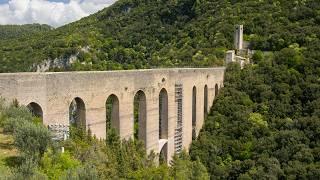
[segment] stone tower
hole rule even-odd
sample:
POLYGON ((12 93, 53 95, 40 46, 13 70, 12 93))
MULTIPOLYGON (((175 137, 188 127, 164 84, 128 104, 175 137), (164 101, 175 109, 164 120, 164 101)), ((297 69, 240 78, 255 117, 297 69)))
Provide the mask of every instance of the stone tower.
POLYGON ((234 39, 234 45, 236 50, 240 50, 243 49, 243 25, 237 25, 235 30, 234 39))

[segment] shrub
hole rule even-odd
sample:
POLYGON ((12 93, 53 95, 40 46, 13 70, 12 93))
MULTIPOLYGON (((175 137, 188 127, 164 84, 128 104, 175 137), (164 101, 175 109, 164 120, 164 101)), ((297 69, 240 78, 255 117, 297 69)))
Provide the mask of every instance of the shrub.
POLYGON ((15 139, 15 144, 18 149, 25 155, 30 156, 35 158, 39 158, 42 157, 47 148, 50 143, 51 139, 50 132, 44 126, 40 125, 36 125, 32 123, 25 122, 25 123, 17 128, 14 135, 15 139))
POLYGON ((64 175, 67 171, 67 170, 75 168, 80 165, 80 162, 72 157, 69 152, 61 153, 54 153, 53 151, 49 150, 49 151, 45 153, 40 163, 41 171, 47 175, 49 179, 58 179, 64 175))
POLYGON ((87 165, 69 171, 65 177, 62 179, 69 180, 96 180, 100 179, 98 175, 98 173, 94 166, 87 164, 87 165))

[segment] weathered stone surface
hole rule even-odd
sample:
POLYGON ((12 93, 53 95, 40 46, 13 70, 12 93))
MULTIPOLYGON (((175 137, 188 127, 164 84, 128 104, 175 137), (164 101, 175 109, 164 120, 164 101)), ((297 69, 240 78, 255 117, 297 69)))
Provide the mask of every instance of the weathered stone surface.
POLYGON ((74 98, 78 97, 82 99, 85 105, 86 115, 86 126, 99 138, 105 138, 106 134, 106 115, 105 104, 108 97, 113 94, 119 99, 119 116, 118 131, 123 139, 133 138, 133 103, 135 94, 140 90, 144 91, 146 98, 146 140, 145 144, 148 152, 152 150, 159 154, 159 120, 159 93, 164 87, 168 96, 168 136, 167 143, 168 151, 167 155, 169 159, 174 154, 174 137, 177 120, 177 105, 175 101, 175 83, 183 83, 183 147, 187 150, 192 140, 192 92, 194 85, 197 89, 196 106, 196 130, 198 134, 203 124, 204 116, 204 94, 208 94, 207 100, 208 104, 206 108, 210 108, 214 99, 216 87, 221 88, 223 85, 225 68, 208 68, 164 69, 142 70, 116 71, 94 72, 71 72, 49 73, 6 73, 0 74, 0 96, 10 101, 16 98, 22 105, 27 105, 32 102, 39 104, 43 112, 43 122, 47 125, 59 124, 64 125, 69 125, 69 108, 70 104, 74 98), (208 93, 204 93, 204 89, 207 84, 208 93))

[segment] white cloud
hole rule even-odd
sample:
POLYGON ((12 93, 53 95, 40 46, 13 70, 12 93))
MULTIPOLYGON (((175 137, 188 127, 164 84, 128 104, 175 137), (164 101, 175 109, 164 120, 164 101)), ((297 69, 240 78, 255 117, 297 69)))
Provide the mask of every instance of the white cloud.
POLYGON ((46 0, 9 0, 9 2, 5 4, 0 4, 0 24, 28 24, 33 23, 48 24, 52 26, 56 27, 78 20, 83 17, 87 16, 100 10, 114 3, 117 0, 71 0, 67 3, 59 2, 53 2, 46 0))

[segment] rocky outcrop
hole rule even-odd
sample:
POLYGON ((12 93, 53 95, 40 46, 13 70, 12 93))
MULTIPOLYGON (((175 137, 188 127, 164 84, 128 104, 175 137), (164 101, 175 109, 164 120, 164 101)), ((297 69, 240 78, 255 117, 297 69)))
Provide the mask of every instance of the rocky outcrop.
MULTIPOLYGON (((77 62, 78 58, 79 52, 66 58, 61 58, 63 57, 52 59, 48 59, 39 64, 33 65, 32 69, 33 69, 37 72, 45 72, 50 70, 51 69, 56 69, 54 68, 62 69, 66 69, 70 68, 73 63, 77 62)), ((91 47, 87 46, 81 48, 80 51, 87 53, 89 52, 90 48, 91 47)))

